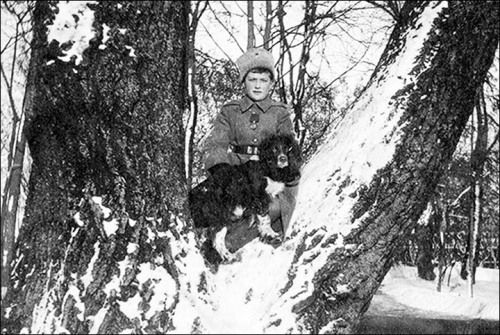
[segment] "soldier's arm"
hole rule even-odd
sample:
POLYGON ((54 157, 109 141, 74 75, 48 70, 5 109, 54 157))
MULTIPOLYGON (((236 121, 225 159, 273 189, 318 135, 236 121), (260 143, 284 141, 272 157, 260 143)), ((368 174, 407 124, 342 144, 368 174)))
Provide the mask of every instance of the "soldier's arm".
POLYGON ((233 157, 235 154, 228 151, 232 131, 228 113, 230 111, 223 106, 220 113, 216 117, 213 124, 213 128, 206 140, 203 150, 203 160, 204 168, 208 170, 215 165, 221 163, 226 163, 231 165, 235 164, 236 157, 233 157))

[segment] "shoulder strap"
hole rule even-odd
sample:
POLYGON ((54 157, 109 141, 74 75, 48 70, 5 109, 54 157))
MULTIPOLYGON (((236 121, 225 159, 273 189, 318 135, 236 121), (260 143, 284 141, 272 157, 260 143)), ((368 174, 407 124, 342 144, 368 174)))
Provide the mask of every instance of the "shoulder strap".
POLYGON ((240 101, 239 103, 239 100, 232 100, 228 102, 223 105, 222 107, 232 106, 235 105, 239 105, 240 101))

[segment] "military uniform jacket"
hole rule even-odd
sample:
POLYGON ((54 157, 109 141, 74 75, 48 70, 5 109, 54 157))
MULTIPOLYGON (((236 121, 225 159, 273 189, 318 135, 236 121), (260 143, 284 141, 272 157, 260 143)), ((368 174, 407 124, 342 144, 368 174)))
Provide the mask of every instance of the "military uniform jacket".
POLYGON ((264 100, 255 102, 246 96, 238 100, 234 100, 227 103, 222 107, 214 122, 212 131, 206 140, 203 150, 203 162, 206 170, 219 163, 228 163, 231 165, 238 165, 244 163, 249 160, 250 155, 234 153, 232 149, 233 146, 251 145, 257 147, 265 137, 276 134, 293 134, 293 127, 290 110, 286 104, 272 100, 269 97, 264 100))

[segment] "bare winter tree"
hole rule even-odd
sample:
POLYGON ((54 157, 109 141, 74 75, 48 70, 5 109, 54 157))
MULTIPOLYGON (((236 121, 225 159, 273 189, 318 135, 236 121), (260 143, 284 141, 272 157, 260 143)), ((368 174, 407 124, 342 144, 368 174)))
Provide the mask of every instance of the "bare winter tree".
POLYGON ((1 68, 2 94, 8 95, 8 108, 2 106, 2 193, 1 208, 2 248, 1 293, 3 298, 10 288, 10 264, 13 258, 13 251, 16 227, 18 220, 19 205, 21 201, 23 179, 26 168, 24 164, 27 159, 25 154, 26 150, 26 119, 30 119, 33 102, 31 91, 33 90, 31 76, 22 81, 23 65, 29 61, 27 46, 30 34, 29 18, 33 6, 32 2, 20 3, 5 1, 1 6, 3 20, 9 16, 14 21, 15 29, 12 36, 3 44, 1 68), (26 92, 23 100, 20 104, 20 97, 15 94, 23 84, 26 92), (5 118, 8 114, 12 116, 11 121, 5 118))
POLYGON ((195 132, 198 119, 198 103, 196 87, 196 68, 195 45, 196 30, 200 19, 207 7, 208 3, 207 1, 196 1, 193 8, 190 13, 189 39, 188 42, 188 94, 189 108, 187 113, 188 115, 186 125, 186 146, 185 151, 186 179, 188 187, 190 187, 192 179, 194 155, 195 132))
MULTIPOLYGON (((284 23, 289 2, 279 0, 276 12, 278 27, 277 31, 273 36, 274 44, 279 45, 279 71, 281 76, 277 84, 280 100, 289 104, 294 111, 294 129, 301 145, 307 153, 315 146, 314 142, 320 141, 331 123, 326 121, 322 128, 315 129, 308 114, 326 113, 311 108, 312 102, 319 99, 337 86, 343 86, 342 81, 350 72, 366 59, 365 55, 374 45, 372 38, 376 33, 376 28, 372 26, 369 30, 365 27, 360 37, 347 32, 356 28, 363 21, 356 17, 357 13, 361 8, 365 8, 363 2, 356 1, 348 2, 330 2, 307 0, 302 7, 303 16, 301 21, 288 26, 284 23), (318 59, 322 59, 321 64, 327 64, 331 67, 337 69, 333 62, 324 55, 325 51, 321 46, 331 45, 332 40, 347 40, 360 46, 365 51, 359 55, 349 54, 350 66, 341 73, 326 80, 324 76, 320 76, 318 72, 323 70, 314 69, 314 64, 318 65, 318 59)), ((393 18, 393 15, 387 15, 387 10, 381 10, 379 6, 374 9, 381 16, 393 18)), ((331 108, 328 112, 333 115, 339 110, 331 108)))
POLYGON ((484 182, 484 167, 488 154, 488 119, 486 111, 486 106, 483 88, 479 88, 476 97, 475 119, 473 116, 472 129, 476 128, 476 131, 471 132, 477 136, 471 142, 474 146, 471 151, 471 176, 470 187, 471 207, 469 219, 468 244, 468 252, 466 260, 468 286, 469 296, 473 297, 473 285, 475 282, 475 275, 477 264, 478 252, 480 245, 480 237, 481 223, 483 222, 484 182))
POLYGON ((273 13, 271 0, 266 0, 266 9, 265 24, 263 40, 263 45, 264 49, 269 50, 270 50, 271 29, 272 25, 273 13))
POLYGON ((255 47, 256 44, 255 39, 254 28, 255 30, 254 23, 254 10, 253 1, 247 1, 247 50, 255 47))
POLYGON ((36 3, 35 22, 41 62, 37 70, 37 106, 28 137, 34 159, 27 213, 19 241, 13 272, 14 290, 8 298, 9 314, 2 313, 2 324, 8 332, 55 333, 110 333, 131 332, 221 333, 226 320, 243 331, 250 325, 255 332, 292 333, 353 333, 390 266, 393 258, 425 208, 473 110, 475 95, 491 65, 499 39, 498 9, 495 2, 406 2, 400 11, 409 19, 398 22, 374 73, 358 100, 303 169, 296 211, 285 242, 275 249, 258 241, 243 247, 241 261, 210 272, 199 255, 185 204, 186 190, 184 174, 182 113, 185 109, 188 24, 189 3, 182 2, 128 2, 123 8, 110 1, 92 5, 99 35, 104 22, 109 29, 105 49, 101 49, 102 34, 92 41, 80 65, 60 61, 58 43, 47 43, 44 27, 54 14, 47 2, 36 3), (259 286, 254 283, 255 276, 267 277, 259 286))

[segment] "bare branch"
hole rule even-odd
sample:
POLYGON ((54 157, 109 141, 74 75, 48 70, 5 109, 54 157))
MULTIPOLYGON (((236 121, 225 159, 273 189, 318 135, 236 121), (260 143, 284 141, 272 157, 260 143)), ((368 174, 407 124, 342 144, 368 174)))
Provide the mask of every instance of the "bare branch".
POLYGON ((231 57, 227 54, 225 50, 220 45, 214 37, 207 28, 202 22, 200 22, 202 27, 203 27, 205 31, 210 37, 215 44, 221 52, 225 55, 227 59, 232 61, 231 57))
POLYGON ((397 4, 397 1, 387 1, 387 4, 383 4, 376 1, 366 0, 366 2, 372 5, 376 8, 382 9, 385 12, 390 15, 395 22, 398 22, 400 18, 400 13, 399 8, 397 4))
MULTIPOLYGON (((244 50, 238 41, 233 32, 229 30, 225 24, 220 20, 212 7, 208 1, 208 5, 210 9, 214 15, 214 17, 217 21, 226 31, 231 37, 234 41, 241 51, 243 54, 244 50)), ((207 32, 209 34, 216 45, 222 50, 211 34, 209 33, 207 28, 205 27, 204 27, 207 32)), ((224 54, 228 55, 224 52, 223 50, 224 54)), ((223 7, 225 7, 224 4, 223 7)))
POLYGON ((17 112, 14 99, 12 93, 12 83, 8 81, 3 65, 0 62, 0 68, 2 76, 5 82, 7 87, 7 91, 9 99, 13 114, 13 122, 16 123, 20 120, 19 114, 17 112))

